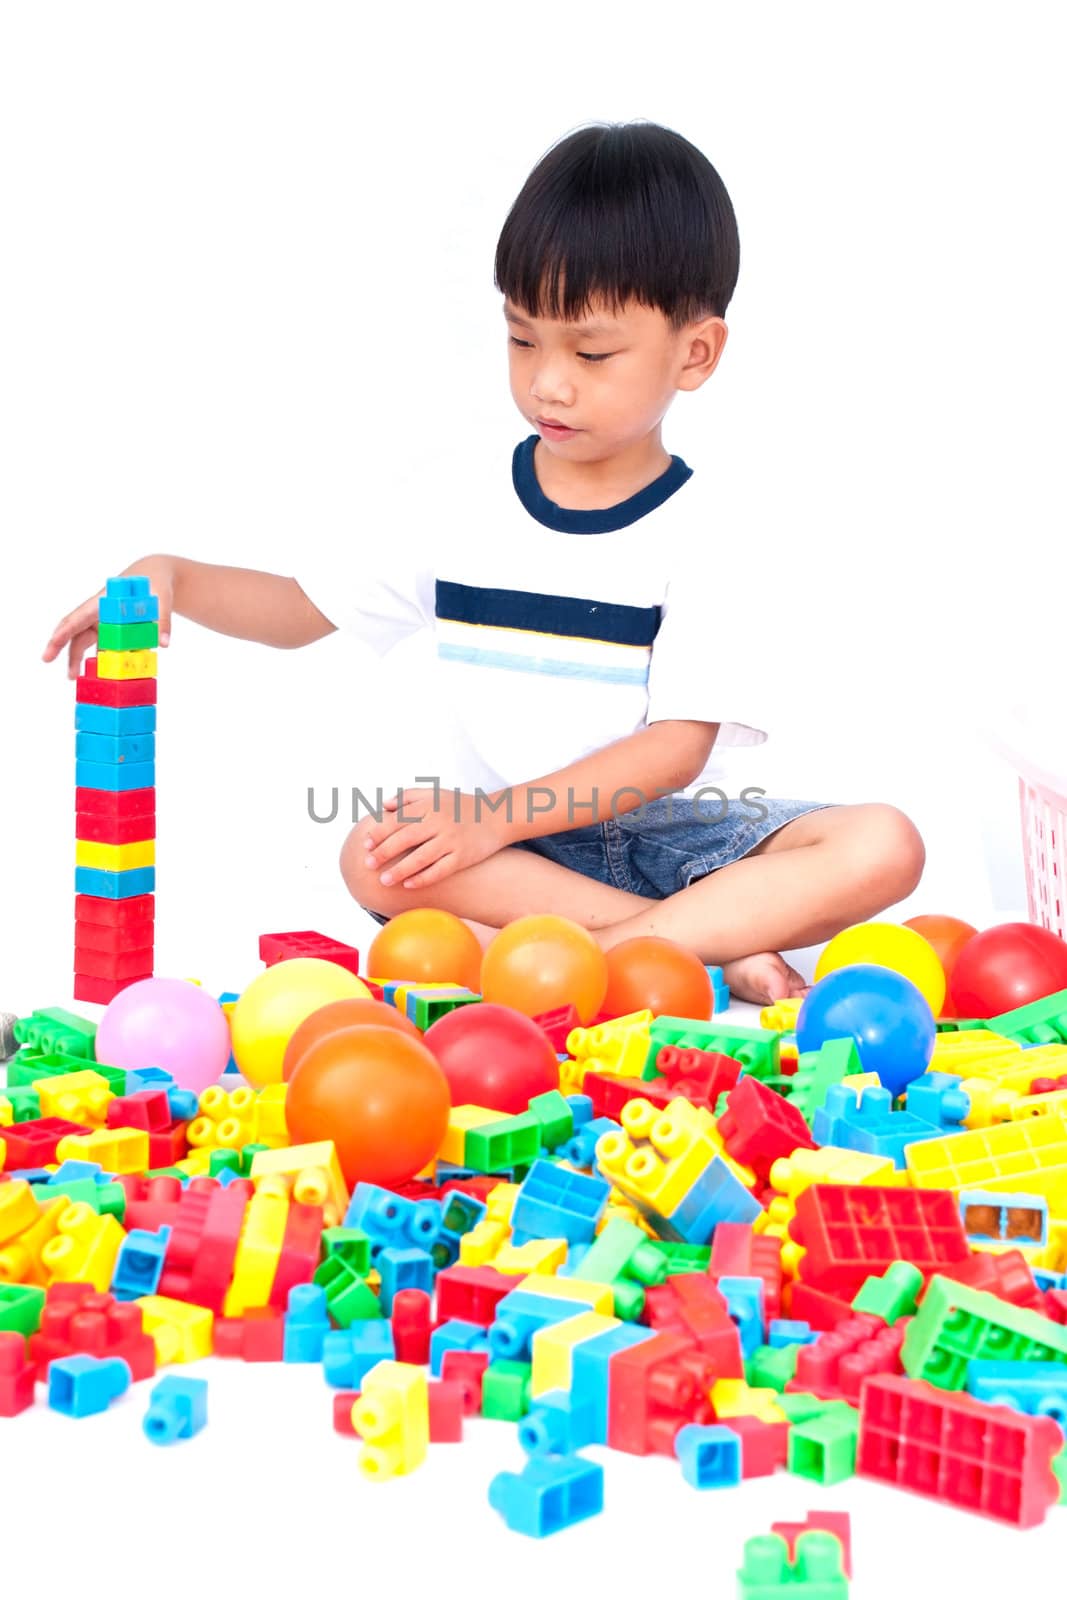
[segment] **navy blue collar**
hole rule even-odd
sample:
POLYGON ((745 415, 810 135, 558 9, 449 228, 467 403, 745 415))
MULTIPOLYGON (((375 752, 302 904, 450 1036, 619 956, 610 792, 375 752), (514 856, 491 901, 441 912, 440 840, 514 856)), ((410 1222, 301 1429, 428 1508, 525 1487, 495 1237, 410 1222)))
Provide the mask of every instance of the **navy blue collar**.
POLYGON ((534 452, 539 436, 534 434, 517 444, 513 456, 512 473, 515 490, 525 509, 538 521, 554 531, 577 534, 597 534, 620 530, 635 522, 662 504, 690 478, 693 470, 678 455, 672 455, 670 464, 658 478, 628 498, 611 507, 600 509, 571 509, 559 506, 545 495, 537 479, 534 463, 534 452))

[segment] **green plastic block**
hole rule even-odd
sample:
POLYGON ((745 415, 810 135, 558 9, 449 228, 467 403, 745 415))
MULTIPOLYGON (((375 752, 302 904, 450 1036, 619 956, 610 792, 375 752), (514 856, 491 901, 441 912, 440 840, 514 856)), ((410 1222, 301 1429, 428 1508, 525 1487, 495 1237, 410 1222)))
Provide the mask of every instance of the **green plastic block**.
POLYGON ((938 1033, 944 1033, 992 1028, 992 1023, 987 1019, 954 1019, 938 1019, 935 1025, 938 1033))
POLYGON ((840 1482, 854 1474, 855 1468, 859 1422, 858 1413, 845 1403, 833 1403, 819 1415, 797 1423, 790 1429, 787 1468, 795 1474, 827 1486, 840 1482))
POLYGON ((322 1231, 322 1242, 326 1257, 339 1256, 357 1275, 364 1276, 370 1271, 371 1259, 370 1237, 359 1227, 337 1226, 322 1231))
POLYGON ((816 1111, 823 1105, 829 1088, 841 1082, 843 1078, 863 1070, 857 1046, 852 1038, 827 1040, 817 1052, 806 1052, 800 1055, 797 1071, 792 1077, 789 1098, 810 1125, 816 1111))
POLYGON ((651 1245, 666 1258, 668 1265, 668 1275, 706 1272, 710 1263, 711 1247, 680 1242, 660 1240, 650 1241, 651 1245))
POLYGON ((565 1097, 557 1089, 534 1097, 529 1101, 528 1110, 540 1122, 542 1149, 553 1150, 571 1138, 574 1130, 573 1112, 565 1097))
POLYGON ((89 1020, 60 1008, 35 1009, 29 1017, 18 1019, 12 1029, 17 1042, 42 1054, 59 1054, 90 1062, 94 1060, 97 1025, 89 1020))
POLYGON ((772 1388, 780 1394, 784 1392, 786 1384, 795 1377, 799 1345, 790 1345, 781 1347, 759 1346, 745 1363, 745 1380, 751 1388, 772 1388))
POLYGON ((776 1403, 791 1423, 798 1424, 822 1415, 833 1403, 810 1394, 793 1392, 789 1393, 783 1392, 776 1403))
POLYGON ((126 1092, 126 1071, 90 1059, 78 1058, 68 1054, 40 1052, 28 1046, 20 1050, 7 1065, 7 1082, 10 1087, 28 1087, 39 1081, 88 1070, 92 1071, 103 1079, 113 1094, 122 1095, 126 1092))
POLYGON ((158 1177, 175 1177, 182 1181, 188 1179, 189 1174, 177 1166, 170 1166, 159 1169, 154 1169, 150 1170, 145 1174, 146 1180, 151 1180, 158 1177))
POLYGON ((760 1535, 745 1542, 743 1563, 737 1574, 737 1600, 847 1600, 849 1588, 841 1542, 832 1534, 818 1530, 808 1530, 798 1535, 792 1564, 786 1541, 778 1534, 760 1535))
POLYGON ((0 1331, 20 1333, 27 1337, 39 1330, 42 1312, 45 1302, 45 1289, 34 1286, 5 1283, 0 1283, 0 1331))
POLYGON ((1067 1448, 1052 1460, 1052 1469, 1060 1486, 1060 1495, 1058 1504, 1067 1506, 1067 1448))
POLYGON ((1067 1042, 1067 990, 1062 990, 991 1019, 985 1024, 989 1029, 1021 1043, 1036 1044, 1067 1042))
POLYGON ((380 1299, 361 1276, 338 1254, 328 1256, 318 1267, 313 1278, 314 1283, 325 1290, 328 1314, 340 1328, 346 1328, 356 1321, 369 1320, 383 1317, 383 1311, 380 1299))
POLYGON ((250 1174, 253 1162, 258 1154, 271 1149, 269 1145, 255 1143, 242 1146, 240 1150, 240 1169, 242 1177, 250 1174))
POLYGON ((541 1148, 541 1124, 535 1116, 527 1112, 516 1116, 485 1124, 467 1132, 464 1144, 464 1166, 486 1174, 527 1166, 539 1157, 541 1148))
POLYGON ((209 1176, 216 1177, 221 1173, 228 1170, 240 1175, 242 1170, 240 1151, 229 1148, 217 1148, 210 1151, 209 1158, 209 1176))
POLYGON ((159 630, 158 621, 120 624, 98 623, 97 646, 99 650, 129 651, 158 648, 159 630))
POLYGON ((527 1363, 512 1361, 490 1362, 483 1375, 482 1384, 482 1413, 485 1417, 499 1420, 520 1421, 530 1409, 530 1390, 531 1366, 527 1363))
POLYGON ((40 1119, 40 1102, 38 1090, 33 1085, 16 1087, 8 1084, 1 1097, 11 1106, 14 1124, 40 1119))
POLYGON ((1039 1313, 1012 1305, 991 1294, 970 1288, 938 1275, 931 1279, 919 1311, 908 1325, 901 1353, 903 1368, 910 1378, 924 1379, 940 1389, 959 1390, 965 1387, 968 1362, 981 1359, 1004 1361, 1033 1360, 1062 1362, 1067 1360, 1067 1326, 1058 1325, 1039 1313))
POLYGON ((126 1191, 119 1183, 98 1183, 90 1178, 37 1184, 33 1186, 34 1197, 43 1205, 62 1196, 72 1203, 84 1203, 99 1215, 111 1215, 121 1222, 125 1217, 126 1191))
POLYGON ((424 1032, 443 1016, 458 1008, 480 1002, 481 997, 468 990, 457 988, 455 992, 443 990, 435 994, 428 993, 424 995, 413 993, 408 996, 409 1018, 420 1031, 424 1032))
POLYGON ((922 1290, 924 1280, 922 1272, 910 1262, 896 1261, 880 1276, 867 1278, 852 1302, 854 1311, 870 1313, 883 1317, 890 1326, 902 1318, 915 1315, 918 1297, 922 1290))
POLYGON ((732 1025, 715 1021, 701 1022, 679 1017, 658 1016, 651 1024, 649 1050, 641 1076, 647 1080, 659 1075, 655 1064, 660 1049, 668 1045, 718 1052, 738 1060, 749 1074, 761 1078, 779 1075, 780 1035, 769 1030, 732 1025))

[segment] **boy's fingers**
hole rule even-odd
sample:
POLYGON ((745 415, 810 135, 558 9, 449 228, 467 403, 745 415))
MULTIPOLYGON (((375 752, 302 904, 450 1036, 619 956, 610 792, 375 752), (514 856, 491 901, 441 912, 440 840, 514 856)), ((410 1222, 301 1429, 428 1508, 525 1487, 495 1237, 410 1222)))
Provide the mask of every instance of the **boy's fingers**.
POLYGON ((87 651, 95 641, 96 636, 95 629, 84 629, 72 638, 68 654, 68 677, 73 679, 78 677, 81 663, 87 651))
POLYGON ((44 661, 54 660, 67 642, 73 639, 75 635, 85 628, 90 620, 95 620, 96 599, 85 603, 63 618, 56 626, 46 646, 43 656, 44 661))

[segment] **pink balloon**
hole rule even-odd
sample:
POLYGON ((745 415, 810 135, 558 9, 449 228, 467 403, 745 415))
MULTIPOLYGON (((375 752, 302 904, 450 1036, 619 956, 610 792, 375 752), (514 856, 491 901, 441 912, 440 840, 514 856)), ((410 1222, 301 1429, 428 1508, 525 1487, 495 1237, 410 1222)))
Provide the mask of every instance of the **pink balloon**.
POLYGON ((198 986, 183 980, 155 977, 140 980, 119 992, 107 1007, 96 1034, 96 1058, 103 1064, 134 1071, 154 1065, 171 1073, 179 1087, 198 1093, 218 1082, 228 1064, 231 1049, 229 1023, 217 1000, 198 986))

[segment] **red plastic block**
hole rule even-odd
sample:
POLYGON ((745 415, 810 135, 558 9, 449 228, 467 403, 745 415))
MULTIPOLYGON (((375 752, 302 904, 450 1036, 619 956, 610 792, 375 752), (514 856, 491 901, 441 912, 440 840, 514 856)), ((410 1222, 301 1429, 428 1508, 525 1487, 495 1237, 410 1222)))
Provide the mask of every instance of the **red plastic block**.
POLYGON ((392 1300, 391 1319, 396 1360, 407 1364, 424 1365, 429 1362, 432 1323, 430 1295, 423 1290, 411 1288, 398 1291, 392 1300))
POLYGON ((868 1379, 862 1390, 856 1470, 859 1475, 876 1479, 1021 1527, 1037 1525, 1059 1498, 1059 1487, 1051 1461, 1063 1449, 1064 1435, 1053 1419, 986 1405, 965 1394, 943 1391, 924 1382, 901 1377, 879 1376, 868 1379))
POLYGON ((149 1134, 149 1169, 153 1170, 174 1166, 188 1155, 187 1129, 189 1124, 186 1120, 172 1124, 169 1128, 149 1134))
MULTIPOLYGON (((207 1307, 217 1314, 221 1312, 226 1292, 230 1284, 246 1206, 254 1191, 250 1180, 236 1180, 225 1187, 213 1183, 188 1272, 185 1297, 193 1303, 207 1307)), ((290 1216, 296 1204, 290 1203, 290 1216)))
POLYGON ((783 1278, 781 1259, 781 1240, 769 1235, 756 1235, 749 1223, 721 1223, 714 1229, 708 1275, 715 1281, 722 1277, 758 1277, 764 1284, 764 1313, 766 1322, 778 1318, 781 1310, 783 1278))
POLYGON ((1060 1289, 1046 1291, 1044 1298, 1045 1313, 1051 1321, 1063 1325, 1067 1325, 1067 1291, 1060 1289))
POLYGON ((311 930, 260 935, 258 948, 260 959, 268 968, 280 961, 297 958, 314 958, 332 962, 357 975, 359 966, 359 951, 354 947, 311 930))
POLYGON ((733 1089, 740 1079, 741 1062, 719 1052, 706 1051, 693 1047, 663 1046, 656 1056, 655 1066, 670 1086, 674 1096, 681 1095, 697 1103, 714 1107, 720 1095, 733 1089))
POLYGON ((611 1076, 587 1071, 583 1078, 581 1092, 591 1098, 594 1118, 607 1117, 618 1122, 620 1112, 629 1101, 635 1098, 644 1098, 655 1106, 665 1108, 676 1096, 675 1092, 663 1083, 638 1079, 611 1076))
POLYGON ((351 1414, 353 1406, 359 1398, 359 1391, 342 1391, 335 1394, 333 1398, 333 1425, 336 1432, 347 1437, 359 1437, 352 1421, 351 1414))
POLYGON ((75 922, 75 938, 76 948, 86 951, 115 955, 151 948, 154 943, 154 922, 152 918, 144 917, 120 926, 82 921, 75 922))
POLYGON ((323 1210, 321 1206, 291 1201, 287 1216, 286 1228, 268 1303, 284 1311, 287 1307, 289 1292, 295 1286, 310 1283, 319 1264, 322 1248, 323 1210))
POLYGON ((154 894, 146 894, 115 900, 77 893, 75 897, 75 923, 86 923, 109 928, 124 928, 146 921, 154 922, 154 894))
POLYGON ((117 679, 100 679, 97 674, 97 661, 94 655, 85 659, 82 673, 76 682, 76 698, 78 702, 116 707, 157 703, 157 678, 117 679))
POLYGON ((647 1289, 643 1320, 657 1330, 686 1337, 712 1365, 715 1378, 744 1378, 743 1358, 738 1330, 731 1317, 725 1299, 705 1274, 677 1274, 668 1278, 664 1284, 647 1289))
POLYGON ((971 1252, 959 1213, 958 1199, 949 1191, 855 1185, 815 1184, 799 1193, 789 1234, 806 1248, 797 1273, 802 1281, 841 1295, 854 1296, 868 1276, 882 1274, 896 1259, 914 1263, 925 1275, 941 1270, 946 1263, 966 1261, 971 1252))
POLYGON ((450 1350, 444 1353, 441 1364, 441 1376, 444 1380, 457 1383, 462 1389, 464 1414, 479 1415, 482 1403, 482 1384, 485 1371, 489 1363, 489 1351, 450 1350))
POLYGON ((119 1175, 115 1181, 121 1184, 127 1195, 124 1224, 128 1231, 135 1228, 153 1232, 165 1225, 173 1226, 177 1217, 183 1192, 181 1180, 175 1177, 163 1176, 148 1179, 139 1175, 119 1175))
POLYGON ((685 1336, 658 1332, 653 1338, 621 1350, 611 1357, 608 1370, 608 1446, 633 1454, 674 1454, 674 1440, 680 1428, 690 1422, 704 1424, 714 1422, 714 1411, 707 1395, 718 1374, 709 1360, 685 1336))
POLYGON ((574 1005, 566 1005, 535 1016, 532 1020, 545 1032, 557 1054, 564 1053, 566 1049, 566 1039, 572 1030, 582 1026, 577 1009, 574 1005))
POLYGON ((848 1578, 852 1577, 851 1552, 851 1527, 849 1513, 841 1511, 809 1511, 805 1523, 776 1522, 771 1525, 770 1531, 785 1539, 789 1550, 789 1561, 794 1561, 796 1539, 802 1532, 817 1531, 828 1532, 837 1538, 842 1546, 844 1572, 848 1578))
POLYGON ((151 1133, 165 1130, 170 1127, 172 1120, 168 1097, 164 1090, 143 1090, 130 1095, 117 1097, 110 1101, 107 1108, 106 1125, 110 1128, 140 1129, 151 1133))
POLYGON ((1044 1311, 1044 1299, 1025 1258, 1019 1250, 1010 1250, 1002 1253, 976 1252, 966 1261, 947 1265, 939 1270, 953 1280, 995 1295, 1001 1299, 1023 1308, 1044 1311))
MULTIPOLYGON (((56 1162, 56 1151, 59 1141, 68 1135, 86 1136, 91 1129, 60 1118, 50 1117, 0 1127, 0 1142, 6 1146, 6 1158, 4 1164, 8 1172, 42 1167, 56 1162)), ((72 1061, 72 1068, 83 1064, 72 1061)), ((83 1063, 90 1068, 92 1063, 83 1063)))
POLYGON ((147 969, 122 978, 95 977, 75 973, 72 992, 74 999, 100 1005, 107 1005, 119 993, 132 984, 152 976, 152 968, 150 964, 147 969))
POLYGON ((800 1111, 787 1100, 752 1076, 746 1076, 729 1092, 725 1110, 718 1120, 718 1130, 731 1157, 739 1163, 752 1169, 761 1180, 765 1182, 775 1160, 789 1156, 796 1149, 817 1149, 816 1144, 800 1111))
POLYGON ((241 1359, 249 1363, 278 1362, 283 1360, 285 1329, 285 1318, 275 1307, 250 1308, 242 1318, 216 1318, 214 1324, 214 1352, 217 1356, 241 1359))
POLYGON ((822 1333, 817 1340, 798 1349, 795 1377, 786 1384, 787 1392, 813 1394, 822 1399, 857 1401, 863 1381, 874 1374, 902 1372, 900 1353, 909 1318, 903 1318, 890 1328, 880 1316, 862 1313, 841 1322, 831 1331, 822 1333))
POLYGON ((34 1404, 35 1366, 27 1361, 27 1348, 26 1341, 22 1334, 14 1331, 0 1331, 0 1418, 12 1418, 34 1404))
POLYGON ((459 1383, 439 1381, 431 1381, 428 1386, 430 1443, 460 1443, 463 1437, 464 1397, 463 1386, 459 1383))
POLYGON ((787 1421, 767 1422, 753 1415, 739 1415, 720 1419, 722 1424, 738 1435, 741 1440, 743 1479, 773 1475, 776 1470, 787 1465, 789 1429, 790 1425, 787 1421))
POLYGON ((487 1266, 469 1267, 456 1265, 439 1272, 436 1282, 438 1322, 461 1320, 488 1327, 495 1319, 496 1308, 502 1298, 516 1289, 516 1279, 487 1266))
POLYGON ((29 1355, 43 1381, 50 1361, 74 1354, 87 1354, 103 1358, 121 1358, 128 1363, 134 1382, 151 1377, 156 1371, 156 1350, 153 1338, 144 1332, 141 1307, 135 1302, 117 1303, 111 1294, 96 1292, 91 1286, 65 1284, 50 1288, 42 1314, 40 1329, 29 1338, 29 1355))
POLYGON ((785 1285, 783 1292, 783 1311, 791 1318, 806 1321, 814 1331, 829 1331, 854 1315, 850 1300, 796 1280, 785 1285))
POLYGON ((76 941, 72 968, 78 977, 113 982, 130 982, 152 974, 154 962, 154 950, 152 945, 121 952, 109 953, 91 949, 76 941))
MULTIPOLYGON (((98 814, 87 811, 76 812, 75 838, 81 841, 119 845, 156 839, 156 823, 154 810, 135 815, 125 816, 98 814)), ((154 793, 154 790, 141 791, 125 791, 135 793, 154 793)), ((82 790, 81 793, 94 792, 82 790)))

